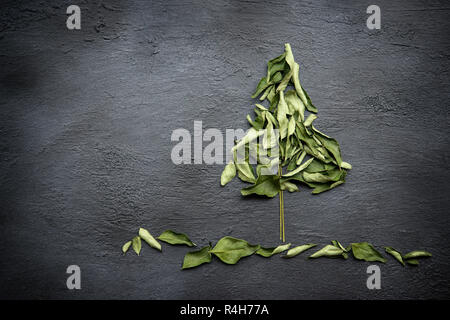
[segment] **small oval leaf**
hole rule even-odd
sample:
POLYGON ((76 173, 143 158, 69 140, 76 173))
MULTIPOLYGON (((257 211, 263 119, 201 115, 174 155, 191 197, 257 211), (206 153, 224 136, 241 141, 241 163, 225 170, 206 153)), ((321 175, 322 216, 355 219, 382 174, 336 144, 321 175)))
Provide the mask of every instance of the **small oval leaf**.
POLYGON ((122 248, 122 252, 125 253, 127 252, 130 247, 132 243, 132 241, 129 241, 125 243, 122 248))
POLYGON ((137 255, 140 255, 141 247, 142 247, 141 243, 141 239, 139 236, 135 236, 132 241, 132 245, 133 249, 137 255))
POLYGON ((257 254, 264 257, 270 257, 274 255, 282 252, 288 250, 291 245, 291 243, 290 243, 283 245, 279 245, 278 247, 268 248, 264 248, 262 247, 257 250, 256 253, 257 254))
POLYGON ((222 262, 229 264, 236 264, 240 259, 244 257, 249 256, 256 252, 260 247, 259 245, 251 245, 246 241, 241 239, 237 239, 232 237, 227 236, 220 239, 215 246, 210 252, 217 256, 222 262))

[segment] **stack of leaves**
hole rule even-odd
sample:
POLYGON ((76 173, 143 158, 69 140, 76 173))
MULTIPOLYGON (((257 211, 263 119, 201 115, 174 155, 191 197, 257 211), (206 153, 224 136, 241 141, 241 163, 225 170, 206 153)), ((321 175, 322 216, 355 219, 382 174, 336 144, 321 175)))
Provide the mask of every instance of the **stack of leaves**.
MULTIPOLYGON (((212 261, 214 255, 223 262, 227 264, 234 265, 243 258, 256 254, 263 257, 268 258, 287 251, 283 258, 292 258, 316 246, 316 244, 309 243, 291 248, 291 243, 280 245, 276 247, 263 247, 259 245, 253 245, 244 240, 235 238, 229 236, 225 236, 218 241, 214 247, 210 244, 204 247, 199 250, 187 253, 184 258, 182 269, 186 269, 193 268, 212 261)), ((340 242, 333 240, 330 245, 326 245, 308 257, 312 259, 323 257, 348 259, 350 252, 358 260, 373 262, 380 262, 385 263, 387 260, 368 242, 353 243, 345 248, 340 242)), ((160 243, 145 229, 140 228, 138 236, 125 243, 122 248, 124 254, 132 247, 138 256, 141 250, 141 239, 157 250, 162 251, 160 243)), ((431 257, 432 255, 425 251, 413 251, 405 255, 401 255, 398 251, 390 247, 385 247, 386 252, 390 254, 404 266, 404 261, 411 265, 418 265, 418 258, 431 257)), ((171 230, 165 230, 157 239, 168 243, 172 245, 185 245, 191 247, 196 246, 185 233, 177 233, 171 230)))
POLYGON ((318 194, 329 190, 344 183, 347 170, 351 169, 351 165, 343 161, 338 142, 320 131, 312 124, 316 118, 317 108, 312 104, 311 100, 299 81, 299 64, 295 62, 290 45, 286 44, 284 53, 268 62, 267 75, 261 79, 252 98, 260 96, 259 100, 267 102, 267 107, 257 103, 254 111, 257 117, 253 120, 248 114, 247 119, 252 127, 243 138, 236 143, 232 150, 233 158, 226 166, 221 177, 221 186, 225 185, 233 179, 237 172, 239 179, 252 185, 241 190, 241 194, 245 196, 253 194, 270 197, 275 197, 278 193, 280 200, 280 239, 285 240, 283 191, 295 192, 300 190, 296 183, 301 183, 313 189, 312 194, 318 194), (251 153, 256 154, 256 175, 251 159, 251 153), (273 173, 267 175, 267 170, 263 174, 262 169, 268 169, 273 173), (245 155, 238 159, 238 153, 245 155))

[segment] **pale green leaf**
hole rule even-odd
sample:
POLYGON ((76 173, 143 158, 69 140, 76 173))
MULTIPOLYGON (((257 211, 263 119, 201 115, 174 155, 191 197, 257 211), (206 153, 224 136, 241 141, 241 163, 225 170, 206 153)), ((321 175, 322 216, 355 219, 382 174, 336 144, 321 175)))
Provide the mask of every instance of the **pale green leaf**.
POLYGON ((298 192, 299 190, 298 186, 296 184, 286 181, 282 182, 280 182, 280 186, 281 190, 286 190, 290 192, 298 192))
POLYGON ((344 183, 345 181, 343 180, 332 183, 327 183, 315 186, 314 191, 313 189, 312 194, 318 194, 332 189, 344 183))
POLYGON ((256 179, 254 175, 252 166, 249 163, 245 162, 243 163, 237 163, 235 164, 237 169, 238 175, 239 178, 243 181, 251 183, 255 183, 256 181, 256 179))
POLYGON ((132 241, 129 241, 125 243, 122 248, 123 253, 126 253, 130 247, 132 243, 132 241))
POLYGON ((405 266, 405 264, 402 258, 402 256, 399 251, 398 251, 391 247, 385 247, 385 251, 391 255, 399 262, 404 266, 405 266))
POLYGON ((304 126, 307 127, 309 127, 316 118, 317 120, 317 116, 314 114, 310 114, 306 119, 304 122, 304 126))
POLYGON ((136 254, 139 255, 141 250, 142 245, 141 244, 141 238, 138 236, 137 236, 132 239, 132 247, 136 254))
POLYGON ((271 198, 277 195, 280 190, 280 181, 278 175, 260 175, 254 185, 246 188, 241 189, 241 194, 244 196, 254 194, 266 196, 271 198))
POLYGON ((410 259, 414 259, 426 257, 431 257, 432 255, 432 254, 426 251, 420 250, 416 250, 418 251, 413 251, 408 253, 404 255, 403 254, 403 259, 407 260, 410 259))
POLYGON ((236 167, 234 163, 235 162, 231 160, 225 167, 222 173, 221 178, 221 185, 224 186, 228 183, 235 177, 236 173, 236 167))
POLYGON ((286 53, 283 53, 283 54, 275 58, 268 61, 267 66, 267 73, 266 80, 267 78, 270 83, 271 76, 280 71, 283 71, 286 63, 285 60, 286 53))
POLYGON ((341 164, 341 168, 345 169, 350 170, 352 169, 352 165, 351 164, 344 161, 342 161, 341 164))
POLYGON ((288 124, 288 130, 287 137, 289 137, 293 134, 294 134, 296 126, 296 122, 293 116, 291 117, 290 118, 288 124))
POLYGON ((406 260, 406 264, 407 263, 410 265, 417 266, 419 265, 419 261, 414 259, 409 259, 411 260, 406 260))
MULTIPOLYGON (((294 170, 283 175, 283 177, 290 177, 306 169, 309 165, 314 159, 315 158, 310 158, 294 170)), ((305 179, 306 181, 306 178, 305 179)))
POLYGON ((285 100, 288 106, 288 108, 290 112, 290 114, 294 114, 297 111, 300 116, 301 121, 305 120, 304 119, 305 106, 294 90, 290 90, 285 93, 285 100))
POLYGON ((329 257, 336 257, 343 256, 344 251, 343 250, 332 245, 327 245, 321 249, 310 256, 309 258, 329 257))
POLYGON ((316 244, 304 244, 306 245, 301 245, 293 248, 288 251, 283 257, 284 258, 291 258, 298 255, 303 252, 311 248, 316 246, 316 244))
POLYGON ((141 228, 139 230, 139 236, 148 244, 152 247, 160 251, 162 251, 160 243, 148 232, 148 230, 141 228))
MULTIPOLYGON (((306 155, 306 151, 302 151, 302 152, 296 162, 297 165, 300 165, 305 157, 306 155)), ((308 168, 310 166, 309 164, 308 168)))

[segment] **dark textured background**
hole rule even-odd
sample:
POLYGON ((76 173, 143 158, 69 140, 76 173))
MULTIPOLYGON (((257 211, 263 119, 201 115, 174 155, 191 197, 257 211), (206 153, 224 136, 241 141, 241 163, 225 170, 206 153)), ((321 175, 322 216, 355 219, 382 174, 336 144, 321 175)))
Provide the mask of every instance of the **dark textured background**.
POLYGON ((2 1, 0 12, 0 241, 0 298, 133 298, 170 299, 201 298, 253 299, 346 298, 361 299, 398 298, 450 298, 449 137, 450 6, 447 1, 375 1, 382 9, 382 29, 373 31, 366 29, 366 8, 374 1, 117 1, 97 1, 2 1), (174 165, 171 161, 171 132, 178 127, 193 130, 193 120, 202 120, 204 128, 248 128, 245 117, 254 102, 250 96, 261 76, 265 74, 265 63, 282 52, 285 41, 291 43, 295 57, 301 66, 301 80, 320 112, 316 126, 339 140, 345 160, 354 165, 345 185, 316 197, 306 190, 285 196, 287 240, 294 244, 367 241, 380 248, 387 244, 400 250, 427 249, 435 255, 416 268, 401 266, 391 258, 382 266, 382 290, 367 290, 367 262, 326 259, 305 261, 305 255, 292 259, 249 257, 230 267, 218 261, 189 271, 179 271, 186 248, 165 245, 162 254, 144 245, 140 258, 132 253, 123 256, 119 249, 142 225, 157 235, 168 227, 186 233, 201 246, 228 234, 265 245, 278 244, 278 200, 242 199, 238 179, 222 189, 218 182, 223 165, 174 165), (66 30, 66 7, 74 2, 82 8, 82 31, 66 30), (82 267, 82 291, 66 289, 66 267, 72 263, 82 267))

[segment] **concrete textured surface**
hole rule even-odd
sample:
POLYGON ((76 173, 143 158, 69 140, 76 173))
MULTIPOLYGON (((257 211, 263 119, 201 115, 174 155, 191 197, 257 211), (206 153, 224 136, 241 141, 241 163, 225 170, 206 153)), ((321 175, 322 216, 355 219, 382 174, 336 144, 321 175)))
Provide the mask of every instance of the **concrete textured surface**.
POLYGON ((366 29, 367 8, 373 1, 199 1, 6 1, 2 1, 0 12, 0 240, 0 298, 19 299, 108 299, 409 299, 450 298, 449 134, 450 68, 450 7, 447 1, 375 1, 381 8, 381 30, 366 29), (171 161, 171 132, 179 127, 193 131, 193 122, 202 120, 204 128, 249 128, 245 118, 252 108, 251 94, 265 70, 266 61, 280 54, 288 41, 301 68, 301 80, 320 113, 315 125, 339 140, 344 158, 354 166, 345 185, 315 197, 308 190, 285 196, 287 240, 295 244, 369 241, 381 250, 386 244, 402 251, 425 248, 435 255, 416 268, 401 266, 390 257, 381 267, 382 290, 367 290, 367 262, 326 259, 307 261, 303 255, 293 259, 248 257, 231 267, 218 261, 189 271, 180 271, 183 255, 190 249, 164 245, 162 254, 144 245, 141 256, 121 254, 120 247, 143 226, 156 235, 168 228, 187 233, 200 246, 229 235, 267 246, 278 244, 278 201, 241 197, 239 191, 243 184, 236 179, 224 189, 218 184, 223 165, 174 165, 171 161), (66 268, 73 263, 82 267, 82 290, 66 289, 66 268), (82 30, 66 30, 66 7, 78 3, 82 16, 82 30))

